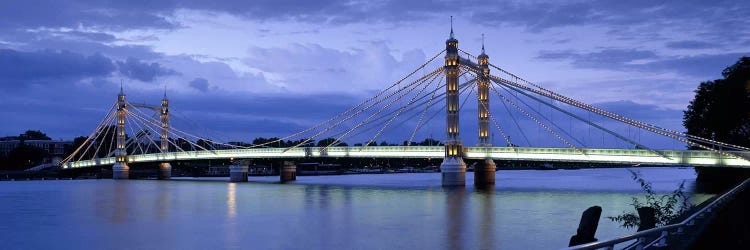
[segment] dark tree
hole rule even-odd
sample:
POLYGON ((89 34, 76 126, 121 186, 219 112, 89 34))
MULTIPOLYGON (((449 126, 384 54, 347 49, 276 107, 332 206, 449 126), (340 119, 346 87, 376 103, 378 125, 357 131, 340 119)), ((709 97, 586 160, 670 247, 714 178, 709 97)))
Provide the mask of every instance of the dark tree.
POLYGON ((116 141, 117 143, 116 136, 116 125, 109 125, 104 127, 103 127, 97 140, 93 142, 94 146, 90 149, 92 153, 96 152, 97 156, 95 157, 102 158, 107 157, 117 148, 116 141), (98 153, 96 150, 97 146, 99 148, 98 153))
MULTIPOLYGON (((334 138, 326 138, 321 140, 320 139, 317 143, 317 146, 320 147, 326 147, 332 144, 336 139, 334 138)), ((333 144, 332 146, 334 146, 333 144)))
MULTIPOLYGON (((741 57, 739 61, 722 72, 723 79, 719 79, 712 81, 702 82, 695 91, 696 95, 684 113, 683 124, 688 134, 705 138, 714 138, 719 141, 744 146, 750 146, 750 57, 741 57)), ((698 149, 692 145, 691 149, 698 149)))
POLYGON ((51 140, 51 138, 49 137, 44 133, 38 130, 27 130, 25 133, 20 136, 22 140, 51 140))
POLYGON ((66 145, 65 148, 65 153, 66 157, 80 147, 86 141, 87 137, 83 136, 79 136, 79 137, 74 138, 72 145, 66 145))
POLYGON ((45 158, 49 157, 49 154, 44 150, 40 148, 35 147, 26 145, 20 145, 9 152, 9 153, 2 163, 0 163, 0 167, 4 170, 18 170, 25 169, 41 164, 45 158))
POLYGON ((213 142, 208 140, 199 139, 196 144, 199 146, 209 150, 211 150, 215 149, 213 142))

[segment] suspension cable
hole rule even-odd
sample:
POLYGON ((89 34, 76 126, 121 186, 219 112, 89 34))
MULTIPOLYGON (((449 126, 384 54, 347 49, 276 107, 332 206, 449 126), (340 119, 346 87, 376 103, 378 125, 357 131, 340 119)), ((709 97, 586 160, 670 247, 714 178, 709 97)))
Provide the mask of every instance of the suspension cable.
POLYGON ((382 112, 417 88, 421 84, 428 79, 441 72, 443 68, 442 67, 437 70, 432 72, 429 78, 422 78, 419 82, 405 92, 397 96, 396 99, 386 104, 377 111, 366 118, 353 127, 348 130, 344 134, 337 138, 330 144, 321 150, 321 152, 325 150, 331 146, 331 145, 335 144, 348 134, 365 124, 371 119, 382 112))
MULTIPOLYGON (((475 94, 479 104, 483 106, 483 108, 488 111, 487 113, 489 117, 493 122, 496 128, 500 133, 504 140, 506 141, 507 145, 515 150, 515 147, 510 140, 510 138, 506 135, 504 131, 495 118, 489 111, 490 110, 487 104, 483 103, 484 102, 479 101, 479 91, 475 92, 475 94)), ((478 76, 475 75, 475 80, 472 80, 476 83, 478 76)), ((471 72, 468 70, 466 70, 466 72, 471 72)), ((465 75, 464 78, 466 79, 465 75)))
POLYGON ((333 128, 337 127, 343 123, 349 120, 363 112, 384 101, 391 98, 396 94, 421 82, 435 74, 440 72, 444 69, 441 67, 424 76, 404 86, 382 98, 362 109, 361 109, 319 132, 309 138, 306 139, 300 143, 291 147, 287 148, 284 152, 291 149, 298 147, 314 139, 333 128))
POLYGON ((425 115, 428 110, 432 105, 432 102, 436 95, 437 91, 438 90, 443 86, 445 86, 441 83, 443 82, 443 78, 442 77, 438 83, 439 87, 434 91, 433 91, 429 100, 428 100, 424 110, 421 113, 417 123, 407 142, 407 146, 411 146, 412 141, 416 135, 417 129, 420 127, 425 115))
MULTIPOLYGON (((98 142, 98 138, 101 136, 102 130, 106 124, 108 127, 109 125, 115 118, 116 117, 114 113, 112 113, 112 115, 105 121, 101 124, 102 126, 96 129, 94 132, 96 134, 92 139, 94 140, 90 141, 88 146, 84 151, 78 158, 78 162, 79 161, 87 154, 89 150, 94 144, 94 143, 98 142)), ((96 153, 95 155, 94 153, 93 158, 97 158, 97 157, 96 153)))
MULTIPOLYGON (((154 125, 152 122, 145 118, 141 117, 135 113, 128 111, 128 114, 130 114, 139 122, 145 127, 155 134, 159 134, 158 131, 158 125, 154 125), (153 126, 157 128, 153 128, 149 126, 146 122, 147 122, 151 123, 152 127, 153 126)), ((176 148, 182 152, 186 153, 186 151, 180 146, 171 140, 167 139, 168 142, 172 144, 176 148)), ((170 131, 167 132, 170 133, 174 135, 179 139, 181 138, 190 144, 193 143, 189 140, 185 140, 182 136, 175 133, 170 130, 170 131)), ((154 147, 159 148, 159 145, 149 136, 147 137, 154 147)))
POLYGON ((521 108, 516 104, 497 91, 497 89, 493 86, 495 85, 491 85, 491 90, 499 97, 510 104, 526 116, 536 122, 540 126, 545 129, 555 137, 566 145, 580 153, 585 155, 585 153, 574 145, 566 140, 545 124, 540 121, 535 117, 530 114, 521 108))
MULTIPOLYGON (((445 52, 445 48, 427 61, 401 79, 395 83, 382 90, 375 95, 365 100, 345 111, 336 115, 333 117, 321 122, 314 126, 306 129, 285 137, 272 141, 266 142, 261 144, 250 146, 253 147, 259 147, 275 143, 292 138, 310 131, 315 130, 324 125, 328 124, 333 121, 355 110, 369 102, 377 98, 402 82, 412 76, 425 67, 439 56, 445 52)), ((297 147, 300 145, 296 145, 293 147, 297 147)), ((305 143, 308 141, 306 139, 305 143)))
POLYGON ((407 102, 407 104, 399 108, 397 113, 388 120, 385 124, 367 143, 361 147, 360 151, 364 149, 372 142, 378 137, 380 136, 384 129, 385 130, 392 122, 392 121, 399 117, 406 107, 407 107, 414 103, 419 96, 430 86, 431 86, 435 79, 439 77, 441 75, 439 74, 435 74, 429 81, 426 85, 425 83, 423 87, 407 102))
POLYGON ((109 120, 108 119, 112 114, 112 109, 114 108, 115 104, 113 104, 108 110, 103 120, 102 119, 92 132, 77 149, 61 161, 61 165, 63 165, 67 163, 74 158, 74 157, 82 148, 85 145, 90 141, 98 129, 101 127, 105 120, 109 120))

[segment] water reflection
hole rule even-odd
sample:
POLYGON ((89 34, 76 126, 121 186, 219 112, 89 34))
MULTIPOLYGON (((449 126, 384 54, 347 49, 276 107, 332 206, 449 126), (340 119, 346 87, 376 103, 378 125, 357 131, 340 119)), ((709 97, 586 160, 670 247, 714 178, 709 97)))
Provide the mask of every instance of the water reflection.
POLYGON ((466 190, 463 188, 452 188, 448 189, 445 189, 446 200, 446 231, 447 249, 464 249, 463 245, 464 241, 463 234, 465 230, 464 225, 466 218, 465 214, 466 202, 466 190))
POLYGON ((480 190, 476 192, 476 196, 478 199, 479 210, 480 210, 478 219, 479 229, 479 249, 495 249, 495 224, 494 199, 495 201, 494 186, 492 189, 480 190))
POLYGON ((330 198, 331 187, 324 185, 306 185, 304 188, 305 205, 307 209, 311 209, 315 208, 320 209, 324 209, 329 207, 331 196, 330 198))
MULTIPOLYGON (((13 204, 0 209, 0 234, 11 241, 12 249, 40 249, 57 248, 54 242, 86 242, 85 245, 66 245, 61 248, 85 248, 95 245, 102 249, 144 248, 189 249, 240 248, 247 245, 257 249, 291 249, 300 248, 333 249, 552 249, 566 246, 580 219, 580 212, 589 206, 598 205, 604 209, 602 216, 613 216, 632 208, 630 199, 641 190, 625 169, 597 169, 570 171, 508 171, 499 176, 495 189, 474 189, 470 184, 464 189, 441 189, 440 174, 365 175, 337 176, 308 176, 291 185, 275 184, 277 178, 266 178, 268 183, 229 183, 215 179, 172 181, 128 180, 75 181, 45 182, 41 185, 30 182, 0 182, 0 204, 13 204), (43 238, 45 241, 14 240, 43 238)), ((689 188, 696 175, 692 169, 649 168, 641 170, 659 192, 670 192, 684 179, 689 188)), ((610 238, 633 233, 608 220, 602 218, 597 231, 597 238, 610 238)))
POLYGON ((109 220, 113 223, 124 223, 128 221, 129 210, 131 202, 129 200, 130 192, 128 189, 128 183, 121 181, 115 181, 115 185, 111 194, 102 194, 107 195, 114 200, 112 215, 109 220))
POLYGON ((160 221, 168 219, 169 214, 170 210, 171 201, 170 194, 170 184, 165 181, 159 181, 158 183, 156 192, 158 192, 156 199, 156 210, 157 208, 156 216, 157 220, 161 220, 160 221))
POLYGON ((236 192, 237 184, 235 183, 229 183, 227 187, 228 187, 227 196, 227 214, 229 218, 233 218, 237 215, 236 206, 236 192))

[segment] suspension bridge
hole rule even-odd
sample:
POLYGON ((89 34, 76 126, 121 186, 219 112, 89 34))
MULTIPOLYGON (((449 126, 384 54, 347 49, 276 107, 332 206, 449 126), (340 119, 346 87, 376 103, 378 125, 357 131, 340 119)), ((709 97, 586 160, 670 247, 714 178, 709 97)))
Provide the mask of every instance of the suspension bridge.
POLYGON ((125 179, 129 177, 129 164, 153 162, 159 164, 159 178, 170 178, 171 168, 170 162, 187 160, 268 158, 287 159, 335 157, 370 158, 444 158, 440 167, 444 186, 465 185, 466 159, 479 160, 474 172, 476 184, 493 184, 496 169, 495 160, 537 161, 657 165, 750 168, 750 149, 688 134, 640 121, 593 106, 563 95, 520 77, 489 62, 489 56, 485 54, 483 36, 481 52, 476 56, 459 48, 451 25, 450 37, 445 41, 445 48, 399 80, 349 109, 306 129, 276 140, 251 145, 225 142, 187 132, 170 124, 170 109, 166 93, 160 105, 133 104, 128 101, 122 87, 115 103, 81 146, 61 162, 62 169, 113 165, 113 179, 125 179), (629 135, 624 135, 591 119, 591 115, 684 144, 700 150, 655 150, 629 135), (621 141, 628 148, 597 148, 586 146, 592 142, 577 138, 572 127, 565 129, 553 117, 542 112, 542 106, 584 126, 621 141), (476 100, 478 130, 474 134, 478 138, 476 146, 463 146, 460 134, 459 116, 468 100, 476 100), (441 114, 445 116, 445 138, 439 146, 414 145, 413 141, 435 117, 441 114), (550 142, 558 143, 561 147, 534 147, 524 132, 529 123, 547 134, 550 142), (403 146, 377 146, 371 145, 379 138, 394 131, 407 138, 403 146), (496 133, 502 137, 504 145, 495 146, 490 136, 496 133), (501 104, 501 112, 491 110, 490 96, 501 104), (283 141, 294 141, 294 145, 281 148, 271 147, 283 141), (343 141, 355 138, 365 143, 349 146, 343 141), (522 140, 511 140, 510 129, 521 135, 522 140), (326 138, 324 145, 313 146, 313 141, 326 138), (444 64, 435 60, 443 55, 444 64))

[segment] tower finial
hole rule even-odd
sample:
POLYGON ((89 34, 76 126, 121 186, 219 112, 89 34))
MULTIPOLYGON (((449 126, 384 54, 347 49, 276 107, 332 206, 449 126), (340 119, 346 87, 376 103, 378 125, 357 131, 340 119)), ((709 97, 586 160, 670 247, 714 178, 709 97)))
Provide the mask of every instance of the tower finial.
POLYGON ((120 86, 121 84, 120 89, 120 94, 124 94, 123 87, 123 81, 121 78, 120 84, 121 82, 120 86))
POLYGON ((450 27, 451 29, 450 34, 450 38, 453 38, 454 37, 453 26, 453 17, 451 14, 450 19, 450 27))
POLYGON ((164 99, 168 98, 167 97, 167 86, 165 82, 164 89, 164 99))
POLYGON ((485 36, 483 32, 482 34, 482 48, 480 49, 483 51, 481 51, 483 55, 485 52, 485 45, 484 47, 485 36))

